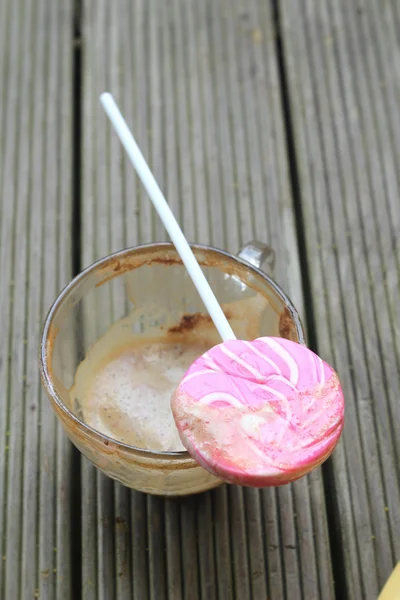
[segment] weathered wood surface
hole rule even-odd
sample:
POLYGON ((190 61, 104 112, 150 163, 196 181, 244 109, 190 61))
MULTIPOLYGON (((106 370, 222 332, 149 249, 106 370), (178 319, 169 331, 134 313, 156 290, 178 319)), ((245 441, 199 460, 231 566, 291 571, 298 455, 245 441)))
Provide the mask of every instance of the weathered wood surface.
POLYGON ((0 555, 0 597, 10 600, 22 598, 71 599, 70 551, 71 447, 56 424, 54 415, 40 385, 37 360, 39 335, 46 312, 58 292, 71 276, 71 35, 72 1, 38 0, 0 0, 0 261, 1 267, 0 300, 0 555))
POLYGON ((399 301, 400 259, 398 236, 400 225, 400 139, 398 134, 400 118, 400 82, 399 5, 395 0, 375 1, 282 0, 280 4, 285 54, 303 213, 317 345, 321 355, 335 364, 343 380, 347 401, 344 439, 333 458, 332 496, 336 513, 337 560, 344 565, 342 597, 375 599, 400 555, 400 494, 399 475, 400 453, 400 367, 399 363, 400 335, 399 301))
POLYGON ((400 10, 395 0, 326 1, 285 0, 269 3, 264 0, 82 0, 0 0, 0 342, 0 598, 91 599, 272 599, 375 599, 400 555, 399 310, 400 253, 396 237, 400 222, 399 180, 400 10), (106 89, 114 92, 189 239, 235 251, 251 237, 269 242, 277 250, 277 280, 309 318, 311 340, 322 356, 337 366, 346 389, 347 407, 345 435, 332 460, 324 469, 326 497, 320 470, 295 485, 276 490, 245 490, 233 486, 178 501, 139 495, 106 479, 75 452, 58 427, 41 388, 37 366, 37 345, 45 313, 60 289, 72 277, 73 247, 79 242, 71 218, 76 207, 72 181, 81 174, 82 267, 113 250, 147 241, 165 239, 165 234, 99 106, 98 95, 106 89), (282 94, 272 4, 279 9, 287 94, 282 94), (75 143, 81 143, 81 170, 72 159, 73 113, 81 105, 81 133, 75 128, 75 143), (295 212, 300 240, 311 287, 302 294, 295 212), (83 7, 81 50, 73 44, 74 20, 77 24, 83 7), (285 137, 283 96, 293 125, 293 140, 285 137), (291 192, 287 150, 293 157, 295 192, 291 192), (82 59, 82 86, 73 76, 73 51, 78 68, 82 59))
MULTIPOLYGON (((254 238, 271 243, 277 251, 277 278, 302 311, 303 306, 294 218, 289 181, 275 45, 275 35, 269 4, 263 1, 131 0, 85 0, 83 16, 83 92, 82 265, 120 248, 166 238, 162 226, 157 219, 99 105, 98 96, 103 90, 111 90, 121 107, 189 239, 237 251, 242 243, 254 238)), ((82 460, 82 579, 85 598, 178 599, 301 599, 334 598, 333 581, 321 470, 294 485, 277 490, 245 490, 232 486, 191 498, 175 501, 135 494, 107 479, 82 460)))

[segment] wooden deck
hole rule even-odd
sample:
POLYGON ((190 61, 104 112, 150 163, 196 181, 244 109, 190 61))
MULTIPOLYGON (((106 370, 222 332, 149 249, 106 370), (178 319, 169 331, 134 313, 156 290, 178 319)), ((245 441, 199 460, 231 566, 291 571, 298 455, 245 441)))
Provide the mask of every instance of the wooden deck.
POLYGON ((375 600, 400 556, 400 251, 397 237, 400 227, 400 5, 394 0, 147 0, 0 0, 0 341, 0 598, 62 600, 181 600, 375 600), (284 488, 257 491, 230 486, 183 500, 167 500, 132 492, 101 475, 69 444, 55 419, 40 384, 36 358, 41 325, 52 300, 72 276, 94 260, 123 247, 166 237, 99 106, 98 95, 107 88, 117 98, 189 239, 234 251, 251 238, 269 242, 277 252, 276 280, 289 293, 307 323, 310 346, 337 368, 347 394, 345 435, 331 460, 310 476, 284 488))

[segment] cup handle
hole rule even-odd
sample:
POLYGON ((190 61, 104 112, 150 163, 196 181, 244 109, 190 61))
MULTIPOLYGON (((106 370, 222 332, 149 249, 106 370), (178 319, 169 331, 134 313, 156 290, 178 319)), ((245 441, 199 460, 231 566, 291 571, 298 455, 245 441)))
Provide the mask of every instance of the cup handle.
POLYGON ((274 277, 275 263, 275 252, 269 245, 256 241, 251 241, 242 248, 237 255, 239 257, 257 268, 261 269, 272 278, 274 277))

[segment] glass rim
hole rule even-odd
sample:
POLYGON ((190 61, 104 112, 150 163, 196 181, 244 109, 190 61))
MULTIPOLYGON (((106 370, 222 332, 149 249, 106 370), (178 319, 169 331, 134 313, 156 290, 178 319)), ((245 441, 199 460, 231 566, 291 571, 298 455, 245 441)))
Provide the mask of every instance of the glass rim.
MULTIPOLYGON (((129 452, 133 452, 148 458, 157 458, 165 460, 175 460, 190 459, 194 461, 187 450, 179 451, 173 451, 151 450, 124 443, 102 433, 78 418, 65 404, 56 390, 50 373, 49 362, 51 358, 51 354, 48 350, 53 321, 65 301, 81 283, 100 268, 107 265, 110 261, 124 258, 128 255, 152 250, 156 251, 169 250, 175 251, 178 259, 177 264, 184 266, 174 245, 170 242, 154 242, 126 248, 110 254, 92 263, 72 279, 62 290, 52 304, 46 316, 40 339, 39 354, 39 367, 42 383, 48 395, 67 418, 72 420, 77 427, 96 437, 101 443, 105 441, 129 452)), ((272 278, 260 268, 256 267, 245 260, 226 251, 209 245, 190 243, 190 247, 195 251, 204 251, 211 252, 241 265, 254 274, 262 278, 273 290, 288 309, 295 326, 299 344, 306 344, 305 334, 299 313, 288 296, 272 278)), ((116 271, 115 276, 120 275, 116 271)))

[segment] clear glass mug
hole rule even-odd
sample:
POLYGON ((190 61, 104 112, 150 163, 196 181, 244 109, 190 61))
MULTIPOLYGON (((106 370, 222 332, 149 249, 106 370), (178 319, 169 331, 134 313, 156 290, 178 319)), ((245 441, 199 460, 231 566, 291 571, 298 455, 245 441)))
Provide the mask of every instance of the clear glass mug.
MULTIPOLYGON (((201 321, 205 327, 194 328, 190 334, 196 342, 206 331, 208 340, 215 336, 212 345, 220 342, 215 328, 204 313, 204 307, 174 247, 168 243, 155 243, 117 252, 93 264, 75 278, 61 293, 50 310, 45 323, 40 346, 40 370, 43 383, 55 412, 70 439, 86 458, 110 477, 133 489, 154 494, 172 496, 198 493, 220 485, 221 481, 210 474, 194 461, 186 451, 166 452, 149 450, 128 445, 106 436, 85 423, 81 408, 70 392, 73 387, 77 368, 89 350, 107 331, 111 325, 121 324, 121 335, 129 328, 148 339, 172 330, 177 332, 201 321)), ((206 246, 191 246, 228 318, 237 336, 243 339, 252 339, 265 335, 285 337, 305 345, 304 331, 297 311, 287 296, 272 279, 274 253, 269 247, 258 242, 250 242, 237 256, 206 246), (263 264, 267 264, 268 274, 260 269, 263 264)))

